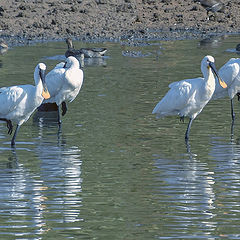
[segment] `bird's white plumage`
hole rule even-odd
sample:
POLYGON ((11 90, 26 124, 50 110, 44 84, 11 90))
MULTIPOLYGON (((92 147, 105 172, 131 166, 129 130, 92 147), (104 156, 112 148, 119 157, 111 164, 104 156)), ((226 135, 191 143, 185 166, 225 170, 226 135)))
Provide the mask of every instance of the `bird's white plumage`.
POLYGON ((3 121, 7 123, 8 133, 11 134, 12 132, 13 126, 12 122, 15 122, 17 125, 13 136, 11 142, 11 146, 15 146, 15 139, 19 129, 22 124, 27 121, 36 108, 40 106, 44 98, 49 98, 49 93, 46 86, 44 79, 44 74, 46 69, 46 65, 40 62, 36 67, 34 73, 35 86, 31 85, 21 85, 9 87, 5 87, 0 89, 0 121, 3 121))
POLYGON ((215 91, 213 95, 213 99, 223 98, 224 97, 229 96, 230 99, 234 99, 233 98, 239 91, 240 93, 240 59, 238 58, 232 58, 225 64, 220 68, 218 72, 220 77, 227 83, 228 87, 225 89, 224 89, 221 87, 216 78, 216 86, 215 91))
POLYGON ((197 78, 195 79, 188 79, 177 82, 174 83, 169 85, 170 89, 166 95, 163 98, 156 106, 153 111, 153 113, 156 113, 158 118, 159 117, 168 116, 173 115, 188 116, 191 118, 195 118, 195 115, 199 113, 200 112, 202 108, 200 107, 201 103, 195 99, 201 98, 200 97, 200 91, 196 91, 200 85, 204 83, 202 78, 197 78))
POLYGON ((152 113, 157 115, 157 117, 162 117, 172 115, 187 116, 193 119, 199 114, 211 98, 215 88, 215 79, 213 73, 208 66, 208 61, 215 62, 212 56, 207 56, 202 59, 201 68, 204 78, 198 77, 200 78, 188 79, 177 82, 175 82, 169 85, 170 89, 167 93, 158 104, 157 104, 152 113))
POLYGON ((0 89, 0 118, 4 118, 13 121, 19 125, 21 125, 26 121, 27 121, 36 108, 41 105, 44 98, 42 96, 43 87, 39 72, 41 71, 45 72, 46 68, 45 64, 41 63, 36 66, 34 74, 35 86, 31 85, 21 85, 9 87, 5 87, 0 89))
POLYGON ((78 60, 75 57, 69 56, 66 61, 65 65, 64 67, 62 63, 59 64, 52 70, 46 75, 46 83, 51 96, 51 98, 44 100, 44 104, 48 102, 52 103, 57 102, 55 103, 59 106, 63 101, 67 101, 71 102, 75 99, 79 92, 81 88, 83 81, 83 72, 80 68, 78 60))
MULTIPOLYGON (((186 133, 185 134, 185 140, 188 141, 190 129, 193 121, 196 117, 202 110, 212 97, 215 89, 215 81, 214 74, 218 75, 214 63, 214 58, 211 56, 205 56, 201 63, 201 70, 203 74, 203 78, 188 79, 173 83, 169 85, 170 89, 160 102, 157 104, 152 113, 157 115, 157 117, 162 117, 170 115, 180 115, 181 119, 187 116, 190 118, 186 133)), ((227 88, 227 84, 218 77, 218 79, 222 87, 227 88)))

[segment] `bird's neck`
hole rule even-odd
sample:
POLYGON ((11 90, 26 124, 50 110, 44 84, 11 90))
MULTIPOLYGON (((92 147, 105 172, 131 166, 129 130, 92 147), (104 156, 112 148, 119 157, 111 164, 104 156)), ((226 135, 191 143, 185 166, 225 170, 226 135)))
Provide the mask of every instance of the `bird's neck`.
POLYGON ((215 89, 215 78, 213 73, 211 69, 208 69, 206 79, 207 80, 206 83, 206 88, 213 93, 215 89))
POLYGON ((41 96, 43 89, 42 81, 41 81, 40 77, 39 72, 35 72, 34 76, 36 89, 36 95, 41 96))
POLYGON ((68 48, 69 50, 74 49, 74 47, 72 43, 70 42, 66 43, 68 44, 68 48))

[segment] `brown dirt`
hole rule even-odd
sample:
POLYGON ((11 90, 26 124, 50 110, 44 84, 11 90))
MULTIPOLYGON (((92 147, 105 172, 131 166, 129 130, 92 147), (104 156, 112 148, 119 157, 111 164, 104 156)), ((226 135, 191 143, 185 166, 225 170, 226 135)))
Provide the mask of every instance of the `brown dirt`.
POLYGON ((175 38, 174 39, 195 37, 203 34, 236 33, 240 32, 240 16, 239 12, 240 4, 239 0, 224 1, 225 7, 224 12, 218 12, 215 17, 211 12, 208 17, 206 10, 201 6, 197 0, 58 0, 2 0, 0 3, 0 37, 4 38, 29 39, 63 39, 68 36, 80 39, 93 39, 97 38, 106 39, 116 39, 134 36, 144 38, 148 38, 157 37, 163 39, 175 38))

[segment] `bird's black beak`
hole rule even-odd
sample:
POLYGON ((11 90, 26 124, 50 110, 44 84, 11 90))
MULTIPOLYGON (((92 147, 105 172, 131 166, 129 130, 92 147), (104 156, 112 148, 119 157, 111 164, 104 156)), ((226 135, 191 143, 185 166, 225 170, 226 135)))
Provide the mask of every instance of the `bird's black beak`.
POLYGON ((213 62, 209 62, 209 67, 210 67, 217 78, 221 87, 223 88, 227 88, 227 84, 221 79, 218 73, 214 63, 213 62))
POLYGON ((47 86, 45 80, 45 75, 40 69, 40 77, 42 81, 43 86, 42 97, 45 99, 49 99, 50 98, 50 94, 47 88, 47 86))

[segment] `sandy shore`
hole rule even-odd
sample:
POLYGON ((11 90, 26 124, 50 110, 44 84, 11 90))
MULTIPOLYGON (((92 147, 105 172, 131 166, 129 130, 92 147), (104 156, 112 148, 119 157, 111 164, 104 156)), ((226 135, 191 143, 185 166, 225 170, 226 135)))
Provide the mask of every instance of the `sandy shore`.
POLYGON ((23 43, 27 41, 42 40, 60 40, 69 37, 85 40, 99 39, 110 40, 115 40, 134 37, 146 39, 156 38, 165 40, 172 39, 199 38, 211 34, 240 33, 240 13, 239 15, 240 4, 239 0, 224 1, 225 7, 223 12, 219 12, 215 15, 206 11, 197 0, 92 0, 23 0, 2 0, 0 3, 0 38, 6 39, 10 44, 23 43))

